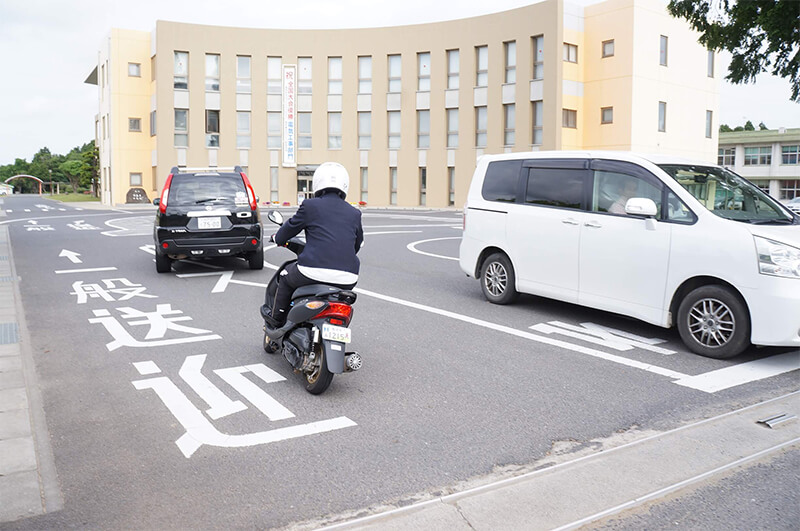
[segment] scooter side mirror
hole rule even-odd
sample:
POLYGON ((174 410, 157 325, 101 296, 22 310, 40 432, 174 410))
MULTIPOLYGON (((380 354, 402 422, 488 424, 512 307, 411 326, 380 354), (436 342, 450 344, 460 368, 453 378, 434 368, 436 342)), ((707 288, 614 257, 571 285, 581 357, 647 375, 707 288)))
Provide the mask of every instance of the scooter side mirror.
POLYGON ((271 210, 268 214, 268 219, 272 222, 279 225, 282 225, 284 220, 282 215, 279 211, 271 210))

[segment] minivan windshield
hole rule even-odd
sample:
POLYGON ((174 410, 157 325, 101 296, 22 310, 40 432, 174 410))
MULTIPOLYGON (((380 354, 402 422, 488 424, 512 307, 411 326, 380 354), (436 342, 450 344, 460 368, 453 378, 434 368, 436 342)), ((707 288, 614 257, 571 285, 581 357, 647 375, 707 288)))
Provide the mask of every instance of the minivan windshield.
POLYGON ((667 173, 696 198, 703 206, 716 215, 726 219, 757 224, 780 223, 794 223, 793 216, 780 206, 777 201, 747 180, 722 167, 676 164, 663 164, 658 166, 667 173))

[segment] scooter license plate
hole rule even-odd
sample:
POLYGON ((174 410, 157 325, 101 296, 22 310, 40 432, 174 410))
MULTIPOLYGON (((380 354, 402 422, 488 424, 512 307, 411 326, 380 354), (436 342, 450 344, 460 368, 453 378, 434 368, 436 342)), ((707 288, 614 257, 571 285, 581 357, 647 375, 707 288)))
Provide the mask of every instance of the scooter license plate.
POLYGON ((346 343, 351 343, 351 330, 348 328, 336 326, 324 323, 322 329, 322 339, 346 343))

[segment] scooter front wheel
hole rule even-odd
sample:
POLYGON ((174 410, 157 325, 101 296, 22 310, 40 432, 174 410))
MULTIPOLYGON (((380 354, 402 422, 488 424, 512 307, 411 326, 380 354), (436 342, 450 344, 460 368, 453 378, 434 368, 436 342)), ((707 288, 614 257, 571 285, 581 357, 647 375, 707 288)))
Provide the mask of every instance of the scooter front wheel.
POLYGON ((315 347, 315 352, 317 356, 317 361, 311 371, 305 374, 307 382, 306 389, 310 394, 318 395, 324 392, 331 384, 334 375, 328 370, 327 361, 324 352, 324 346, 319 342, 315 347))

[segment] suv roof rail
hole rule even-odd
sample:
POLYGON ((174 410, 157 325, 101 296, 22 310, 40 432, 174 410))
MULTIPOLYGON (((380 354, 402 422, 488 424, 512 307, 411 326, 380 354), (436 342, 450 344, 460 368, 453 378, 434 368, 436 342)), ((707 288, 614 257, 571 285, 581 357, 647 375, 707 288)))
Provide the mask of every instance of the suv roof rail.
POLYGON ((237 165, 233 167, 178 167, 176 166, 172 167, 171 172, 173 174, 181 173, 198 172, 230 172, 243 173, 242 166, 237 165))

